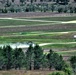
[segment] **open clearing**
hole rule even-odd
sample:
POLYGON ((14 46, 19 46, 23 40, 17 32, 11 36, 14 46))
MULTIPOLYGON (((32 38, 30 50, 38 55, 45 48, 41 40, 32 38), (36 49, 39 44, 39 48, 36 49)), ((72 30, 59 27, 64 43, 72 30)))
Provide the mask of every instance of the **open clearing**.
MULTIPOLYGON (((76 17, 40 17, 42 18, 38 17, 39 18, 35 17, 37 18, 0 18, 0 41, 1 45, 3 42, 3 44, 8 43, 25 42, 31 41, 35 43, 39 44, 43 47, 41 48, 48 48, 46 49, 50 48, 48 49, 53 48, 51 49, 56 48, 56 49, 60 48, 64 50, 66 49, 66 51, 70 49, 74 49, 75 51, 76 47, 76 38, 75 40, 74 35, 76 35, 76 17)), ((66 52, 66 54, 68 54, 72 54, 72 56, 74 52, 66 52)), ((65 53, 62 52, 61 54, 65 54, 65 53)))

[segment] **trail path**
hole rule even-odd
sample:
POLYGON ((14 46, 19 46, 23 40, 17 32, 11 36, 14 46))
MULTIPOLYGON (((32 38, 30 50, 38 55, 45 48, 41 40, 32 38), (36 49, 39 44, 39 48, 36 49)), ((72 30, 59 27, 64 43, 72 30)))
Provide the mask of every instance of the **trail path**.
POLYGON ((26 21, 33 21, 36 22, 34 21, 41 22, 63 22, 61 21, 51 21, 41 20, 37 20, 27 19, 23 19, 11 18, 0 18, 1 19, 5 20, 6 19, 11 20, 15 20, 26 21))
POLYGON ((76 23, 76 20, 70 21, 64 22, 66 21, 53 21, 41 20, 37 20, 27 19, 23 19, 11 18, 0 18, 1 19, 3 19, 14 20, 27 21, 31 21, 44 22, 52 22, 56 23, 54 22, 59 23, 76 23))
POLYGON ((76 44, 76 42, 66 42, 62 43, 44 43, 38 45, 40 46, 50 45, 55 44, 76 44))
MULTIPOLYGON (((76 20, 73 20, 73 21, 67 21, 66 23, 65 21, 47 21, 48 20, 18 19, 18 18, 0 18, 0 21, 2 21, 2 20, 9 20, 10 21, 10 20, 25 21, 27 22, 28 21, 28 22, 43 22, 43 24, 30 25, 30 26, 39 26, 39 25, 42 26, 42 25, 53 25, 53 24, 70 24, 70 23, 74 23, 75 24, 76 23, 76 20)), ((6 27, 24 27, 27 26, 27 25, 11 25, 11 26, 8 26, 8 25, 7 26, 0 26, 0 28, 6 28, 6 27)), ((28 25, 29 26, 29 25, 28 25)))
MULTIPOLYGON (((9 45, 13 48, 28 48, 29 46, 30 45, 25 43, 25 44, 20 43, 17 43, 13 44, 5 44, 6 45, 9 45)), ((76 44, 76 42, 67 42, 63 43, 45 43, 39 44, 39 46, 43 46, 55 44, 76 44)), ((0 45, 0 46, 4 46, 5 45, 3 44, 0 44, 0 45)), ((35 44, 32 45, 35 46, 35 44)))
MULTIPOLYGON (((52 23, 50 22, 54 22, 52 24, 61 24, 72 23, 76 23, 76 20, 72 21, 62 22, 63 21, 51 21, 41 20, 35 20, 27 19, 23 19, 11 18, 0 18, 2 20, 6 20, 4 19, 9 20, 15 20, 26 21, 30 21, 43 22, 48 22, 50 24, 52 23)), ((45 43, 39 44, 39 46, 43 46, 53 44, 75 44, 76 42, 68 42, 64 43, 45 43)), ((67 32, 59 32, 62 33, 69 33, 67 32)), ((23 48, 23 46, 21 46, 19 47, 23 48)), ((25 26, 24 24, 23 26, 25 26)), ((46 25, 47 25, 47 24, 46 23, 46 25)), ((22 25, 21 26, 22 28, 22 25)), ((18 26, 17 25, 17 27, 18 27, 18 26)), ((25 47, 25 46, 24 45, 24 47, 25 47)))

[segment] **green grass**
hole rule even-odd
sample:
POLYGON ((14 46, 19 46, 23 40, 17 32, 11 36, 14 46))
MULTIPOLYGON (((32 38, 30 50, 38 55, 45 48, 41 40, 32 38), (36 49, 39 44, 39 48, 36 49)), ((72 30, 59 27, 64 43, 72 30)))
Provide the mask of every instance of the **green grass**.
POLYGON ((72 50, 70 51, 62 51, 56 52, 59 54, 63 56, 76 56, 76 50, 72 50))
MULTIPOLYGON (((66 56, 70 56, 68 57, 72 56, 76 56, 76 50, 68 50, 70 51, 67 50, 65 51, 54 51, 60 55, 62 55, 63 57, 66 56)), ((44 52, 44 54, 48 54, 50 52, 44 52)))
MULTIPOLYGON (((76 50, 72 50, 70 49, 74 49, 76 48, 76 44, 65 44, 68 42, 76 42, 76 40, 72 38, 74 33, 75 35, 76 33, 76 28, 71 28, 69 29, 64 29, 66 30, 62 29, 58 29, 60 30, 56 29, 48 31, 43 31, 33 32, 35 31, 29 32, 20 32, 16 33, 18 32, 14 33, 10 33, 12 32, 5 34, 7 35, 0 36, 0 44, 10 43, 23 42, 31 41, 38 44, 43 43, 53 43, 55 44, 45 45, 47 46, 42 46, 42 48, 50 49, 54 50, 52 49, 58 49, 56 50, 59 55, 66 56, 71 56, 76 55, 76 50), (55 31, 59 31, 63 32, 68 31, 70 32, 67 34, 62 33, 58 32, 55 31), (65 50, 67 51, 60 51, 62 50, 66 49, 65 50), (60 43, 66 43, 64 44, 58 44, 60 43)), ((29 21, 12 20, 4 20, 0 19, 0 26, 11 26, 26 25, 30 25, 28 26, 33 25, 37 25, 42 24, 42 25, 46 24, 47 26, 48 22, 43 22, 29 21)), ((33 20, 35 19, 36 20, 40 20, 55 21, 67 21, 76 20, 76 17, 45 17, 43 18, 29 18, 33 20)), ((18 74, 20 73, 16 74, 16 72, 14 73, 9 73, 5 72, 7 73, 2 73, 2 75, 20 75, 18 74)), ((55 23, 54 22, 50 22, 49 21, 50 25, 54 25, 55 27, 60 24, 53 24, 55 23), (52 24, 50 23, 54 23, 52 24)), ((23 74, 26 75, 30 75, 28 74, 23 74)), ((72 25, 76 25, 76 24, 72 24, 72 25)), ((69 23, 68 26, 70 25, 69 23)), ((62 23, 61 25, 63 25, 62 23)))
POLYGON ((22 39, 20 38, 33 39, 73 39, 73 36, 76 32, 74 31, 70 32, 72 31, 65 32, 67 33, 63 32, 47 32, 49 31, 44 32, 38 31, 40 32, 22 32, 14 33, 10 33, 5 36, 1 36, 3 37, 12 38, 18 38, 22 39))
MULTIPOLYGON (((67 50, 69 49, 62 51, 60 50, 54 51, 60 55, 62 55, 63 57, 66 56, 70 56, 68 57, 72 56, 76 56, 76 50, 71 50, 73 49, 67 50)), ((47 52, 44 52, 44 54, 48 54, 50 52, 45 51, 47 52)))
MULTIPOLYGON (((0 43, 11 42, 19 42, 32 41, 39 44, 40 43, 57 43, 70 42, 75 42, 75 39, 71 38, 72 35, 76 33, 75 32, 71 32, 64 34, 66 33, 54 32, 22 32, 18 33, 11 33, 1 36, 0 37, 0 43), (46 39, 46 40, 45 41, 45 39, 46 39)), ((45 46, 49 48, 51 46, 45 46)))
MULTIPOLYGON (((38 24, 48 24, 48 22, 29 21, 29 20, 43 20, 43 21, 50 21, 49 23, 55 23, 55 22, 51 22, 51 21, 72 21, 72 20, 76 20, 76 17, 41 17, 41 18, 21 18, 25 20, 13 20, 13 19, 0 19, 0 26, 8 26, 8 25, 11 26, 11 25, 38 25, 38 24), (26 19, 26 22, 25 19, 26 19), (28 21, 27 21, 28 20, 28 21)), ((57 22, 56 23, 57 23, 57 22)))
POLYGON ((24 21, 20 20, 22 21, 18 20, 1 20, 0 18, 0 26, 12 26, 25 25, 33 25, 44 24, 48 24, 48 22, 43 22, 31 21, 24 21))
MULTIPOLYGON (((66 34, 61 33, 57 32, 59 33, 53 32, 55 33, 51 32, 53 33, 49 32, 48 33, 46 32, 39 32, 41 33, 40 35, 37 31, 37 33, 29 32, 28 33, 26 32, 24 33, 15 33, 11 34, 11 33, 4 36, 0 36, 0 43, 4 42, 2 43, 7 42, 19 42, 32 41, 36 43, 57 43, 70 42, 75 42, 75 39, 73 39, 69 38, 69 34, 70 36, 74 33, 66 34), (63 37, 62 38, 62 36, 63 36, 63 37), (45 41, 45 39, 46 39, 46 40, 45 41)), ((48 45, 48 47, 49 47, 49 46, 48 45)))
MULTIPOLYGON (((33 21, 28 21, 30 20, 38 20, 53 21, 69 21, 76 20, 76 17, 44 17, 40 18, 21 18, 23 19, 27 19, 29 20, 27 21, 20 20, 16 20, 10 19, 11 20, 7 19, 2 20, 4 19, 0 19, 0 26, 11 26, 26 25, 30 25, 28 26, 33 25, 31 26, 37 25, 37 26, 41 24, 42 25, 46 24, 45 25, 51 24, 50 25, 55 27, 55 28, 55 29, 48 30, 46 31, 42 31, 44 30, 35 32, 34 31, 30 32, 25 31, 27 32, 10 33, 12 32, 5 34, 7 35, 0 36, 0 43, 5 43, 18 42, 22 42, 33 41, 33 42, 38 44, 43 43, 55 43, 53 44, 48 45, 41 47, 44 48, 64 48, 69 49, 67 48, 72 48, 76 47, 75 44, 57 44, 60 43, 75 42, 75 39, 73 39, 73 34, 76 34, 76 28, 75 27, 68 28, 70 29, 64 28, 66 29, 61 29, 63 28, 59 29, 58 28, 56 29, 56 27, 59 25, 60 26, 61 25, 65 25, 60 23, 60 22, 55 23, 57 22, 43 22, 33 21), (69 33, 68 34, 60 33, 60 32, 66 32, 64 31, 69 31, 69 33), (70 32, 73 31, 75 32, 70 32), (61 31, 59 32, 57 31, 61 31)), ((74 25, 75 26, 76 24, 72 24, 71 25, 72 26, 74 25)), ((70 25, 70 24, 67 25, 70 27, 70 25)))
MULTIPOLYGON (((41 20, 54 21, 69 21, 76 20, 76 16, 74 17, 45 17, 37 18, 33 18, 33 19, 37 20, 41 20)), ((32 19, 31 17, 30 19, 32 19)))
POLYGON ((46 25, 50 23, 50 24, 54 24, 58 23, 59 24, 61 22, 51 22, 52 21, 69 21, 76 20, 76 17, 43 17, 39 18, 24 18, 22 19, 27 19, 28 21, 21 20, 17 20, 9 19, 0 19, 0 26, 10 26, 17 25, 15 26, 20 25, 33 25, 44 24, 42 25, 46 24, 46 25), (30 20, 37 20, 50 21, 50 22, 43 22, 33 21, 29 21, 30 20))
MULTIPOLYGON (((66 49, 75 48, 76 46, 76 44, 68 44, 64 43, 66 44, 53 44, 42 46, 42 48, 50 48, 48 49, 53 48, 51 49, 56 48, 66 49)), ((62 43, 63 43, 63 42, 62 41, 62 43)))
MULTIPOLYGON (((52 43, 53 41, 53 43, 62 42, 60 43, 64 42, 68 42, 70 41, 65 39, 65 40, 58 39, 60 40, 54 39, 45 39, 47 40, 43 39, 33 39, 29 38, 31 39, 22 38, 18 37, 20 38, 0 38, 0 43, 11 42, 22 42, 31 41, 37 43, 50 43, 48 42, 52 43)), ((72 41, 72 40, 71 39, 71 41, 72 41)))

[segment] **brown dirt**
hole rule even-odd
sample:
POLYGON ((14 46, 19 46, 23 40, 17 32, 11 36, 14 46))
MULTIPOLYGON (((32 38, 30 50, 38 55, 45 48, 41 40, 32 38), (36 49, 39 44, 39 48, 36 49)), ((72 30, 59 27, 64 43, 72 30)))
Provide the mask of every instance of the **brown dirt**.
POLYGON ((47 75, 51 73, 53 71, 45 70, 44 71, 38 70, 31 71, 21 70, 11 70, 9 71, 0 71, 0 75, 47 75))
POLYGON ((46 17, 44 16, 48 17, 46 16, 55 17, 60 17, 65 16, 63 17, 70 16, 76 16, 76 14, 72 13, 59 13, 55 12, 57 13, 47 12, 24 12, 22 13, 8 13, 4 14, 0 13, 0 17, 14 17, 12 18, 19 17, 17 18, 24 17, 33 17, 31 18, 36 17, 46 17))
POLYGON ((72 30, 76 30, 76 25, 72 24, 74 25, 70 24, 61 24, 63 25, 57 24, 59 25, 49 25, 35 26, 30 26, 16 27, 8 27, 0 28, 0 35, 6 34, 7 33, 11 33, 9 32, 13 33, 16 32, 20 32, 33 31, 64 31, 62 30, 67 31, 68 29, 68 31, 72 30))

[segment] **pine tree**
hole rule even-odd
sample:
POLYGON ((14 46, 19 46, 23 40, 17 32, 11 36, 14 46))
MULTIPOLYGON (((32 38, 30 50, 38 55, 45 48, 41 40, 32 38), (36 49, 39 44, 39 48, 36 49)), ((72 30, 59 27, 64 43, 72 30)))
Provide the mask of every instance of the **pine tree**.
POLYGON ((21 0, 19 1, 23 4, 25 1, 26 0, 21 0))
POLYGON ((7 70, 11 69, 12 63, 12 48, 9 46, 4 47, 6 46, 3 47, 3 52, 2 53, 5 61, 5 65, 7 70))
POLYGON ((49 55, 48 53, 47 57, 49 64, 49 69, 53 68, 52 67, 56 69, 57 70, 62 70, 64 63, 63 59, 61 55, 59 55, 51 50, 50 49, 49 55))
POLYGON ((13 67, 16 69, 21 69, 21 68, 23 65, 25 58, 24 60, 25 56, 25 55, 21 48, 16 48, 13 53, 13 67))
POLYGON ((32 62, 34 59, 33 60, 34 56, 33 58, 34 52, 32 45, 33 44, 31 44, 28 49, 26 53, 26 65, 27 63, 26 68, 30 70, 32 69, 32 62))
POLYGON ((15 0, 12 0, 13 3, 15 0))
POLYGON ((41 65, 42 58, 43 54, 43 49, 42 51, 41 47, 38 46, 40 45, 36 45, 34 48, 34 57, 35 55, 34 59, 35 57, 34 64, 34 69, 39 69, 41 65))

